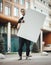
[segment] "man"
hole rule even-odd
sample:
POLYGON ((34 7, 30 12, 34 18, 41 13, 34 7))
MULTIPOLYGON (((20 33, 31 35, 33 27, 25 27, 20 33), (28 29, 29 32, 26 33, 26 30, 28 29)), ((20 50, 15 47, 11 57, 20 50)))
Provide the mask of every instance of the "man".
MULTIPOLYGON (((30 51, 30 41, 26 39, 19 37, 19 48, 18 53, 20 57, 19 60, 22 60, 22 49, 24 45, 25 42, 26 46, 26 61, 28 59, 30 51)), ((25 10, 23 9, 21 9, 21 12, 22 16, 18 21, 17 29, 19 30, 21 23, 25 23, 24 18, 25 14, 25 10)))

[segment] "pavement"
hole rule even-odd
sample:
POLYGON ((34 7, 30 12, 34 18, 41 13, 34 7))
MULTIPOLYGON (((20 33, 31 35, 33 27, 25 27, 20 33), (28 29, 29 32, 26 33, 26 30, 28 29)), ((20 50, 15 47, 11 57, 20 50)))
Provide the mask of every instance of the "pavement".
POLYGON ((29 65, 27 64, 32 65, 51 65, 51 53, 48 53, 48 55, 44 55, 40 53, 34 53, 30 54, 30 57, 28 57, 32 60, 26 60, 26 54, 24 52, 22 60, 18 60, 19 58, 18 54, 11 54, 5 55, 5 59, 0 59, 0 65, 29 65))

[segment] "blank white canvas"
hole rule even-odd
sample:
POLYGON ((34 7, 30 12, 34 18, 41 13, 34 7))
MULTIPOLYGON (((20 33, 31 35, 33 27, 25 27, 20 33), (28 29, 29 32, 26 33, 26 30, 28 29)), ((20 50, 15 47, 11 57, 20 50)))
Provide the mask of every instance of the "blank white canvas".
POLYGON ((45 17, 45 15, 33 10, 30 9, 26 11, 26 14, 24 18, 25 23, 22 23, 20 28, 17 34, 17 36, 27 39, 34 42, 37 42, 40 32, 40 30, 45 20, 46 15, 45 17))

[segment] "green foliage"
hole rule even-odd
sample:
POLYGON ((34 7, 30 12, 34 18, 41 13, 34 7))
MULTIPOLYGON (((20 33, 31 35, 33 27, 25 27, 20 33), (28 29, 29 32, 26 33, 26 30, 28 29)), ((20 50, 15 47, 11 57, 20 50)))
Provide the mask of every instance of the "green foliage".
POLYGON ((36 43, 34 43, 32 47, 32 52, 37 52, 35 53, 39 52, 38 47, 36 43))
POLYGON ((0 53, 4 53, 4 40, 1 34, 0 35, 0 53))

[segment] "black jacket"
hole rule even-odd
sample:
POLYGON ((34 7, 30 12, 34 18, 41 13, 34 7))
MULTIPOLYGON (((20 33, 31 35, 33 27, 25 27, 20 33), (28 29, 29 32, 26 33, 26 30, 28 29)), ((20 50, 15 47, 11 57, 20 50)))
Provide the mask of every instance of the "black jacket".
POLYGON ((18 23, 22 23, 20 22, 22 21, 24 17, 21 17, 18 21, 18 23))

